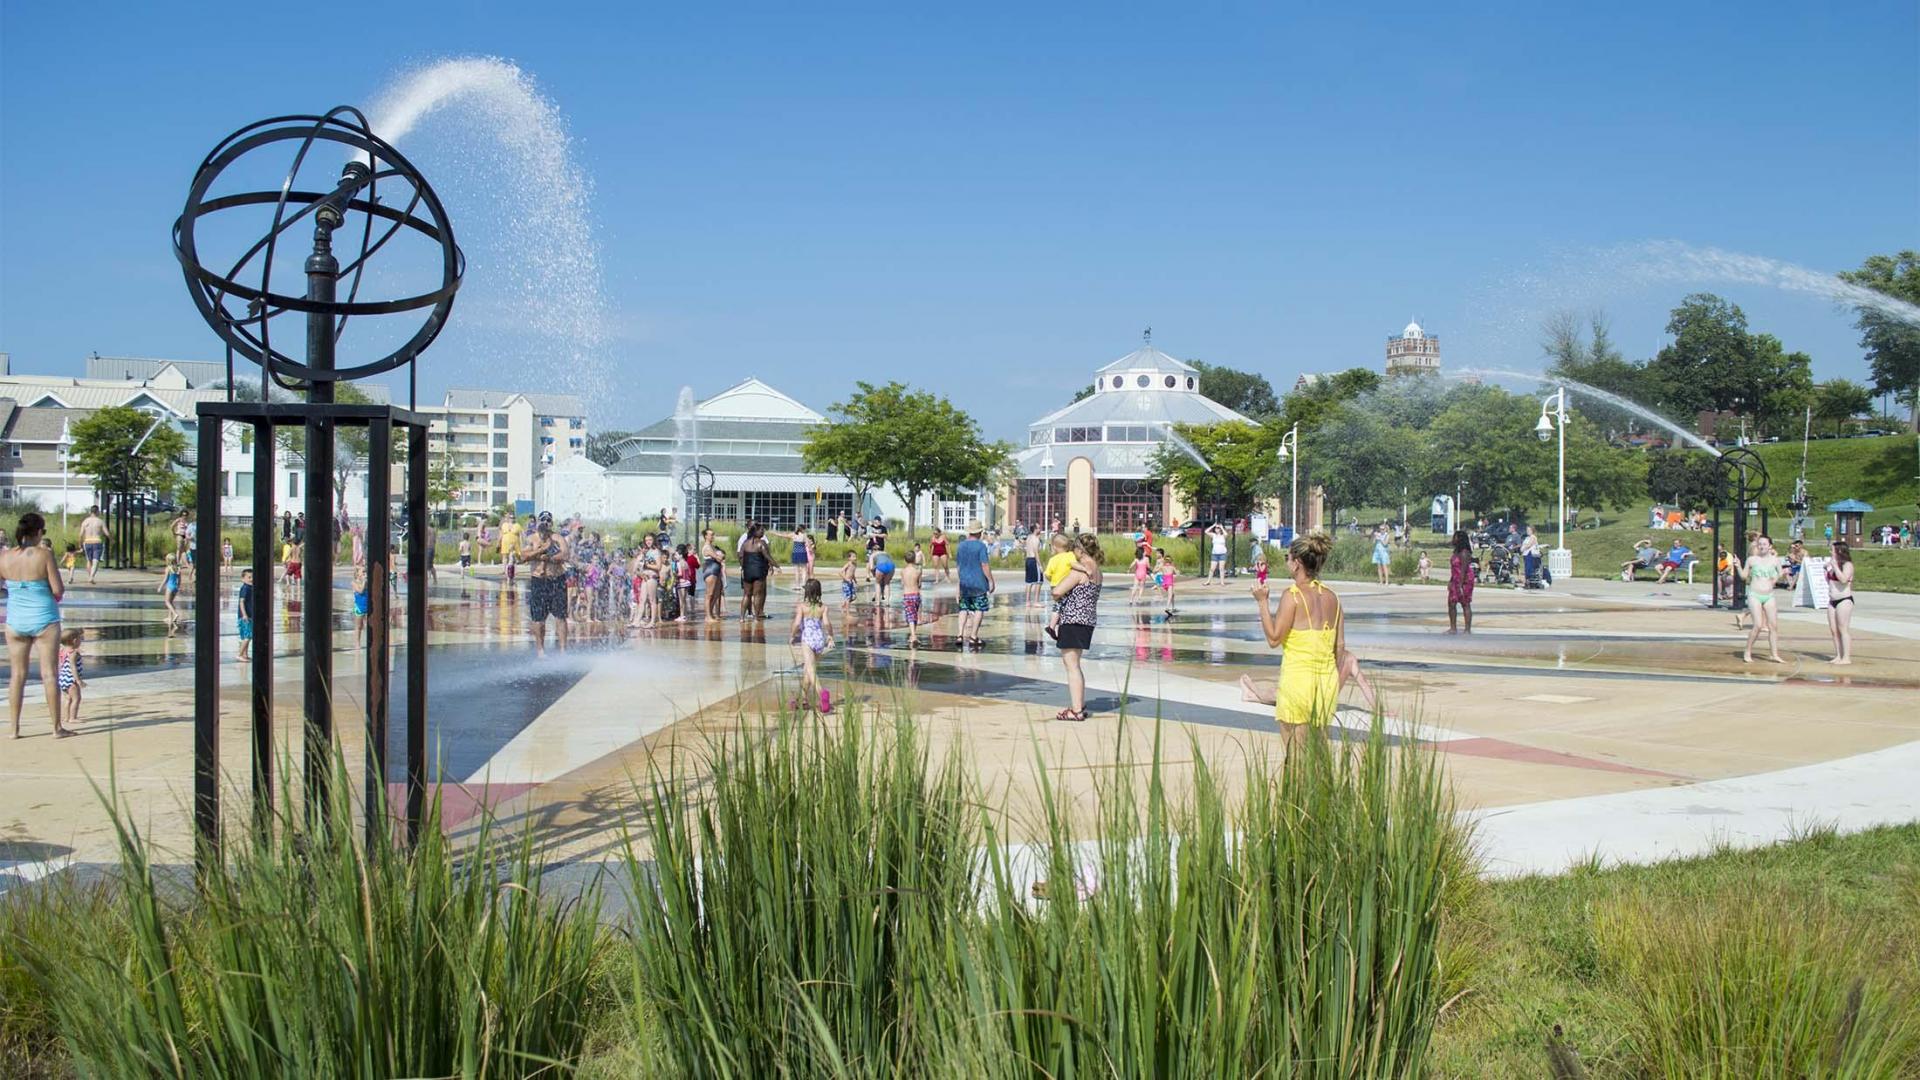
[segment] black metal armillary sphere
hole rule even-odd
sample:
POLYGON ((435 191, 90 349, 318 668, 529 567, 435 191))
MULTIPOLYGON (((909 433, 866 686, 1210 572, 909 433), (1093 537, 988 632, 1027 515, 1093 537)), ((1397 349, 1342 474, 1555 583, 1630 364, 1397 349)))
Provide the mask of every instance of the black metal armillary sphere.
MULTIPOLYGON (((311 811, 324 805, 333 723, 332 647, 335 429, 342 424, 369 428, 367 540, 368 581, 366 826, 370 837, 385 824, 385 759, 388 706, 392 438, 397 425, 408 441, 407 515, 416 525, 426 520, 426 419, 413 410, 413 362, 444 328, 465 266, 444 206, 416 167, 373 131, 360 110, 340 106, 323 115, 281 116, 250 124, 222 139, 200 164, 173 230, 173 246, 197 310, 227 346, 228 400, 199 404, 198 513, 201 520, 196 588, 195 813, 202 862, 218 851, 219 564, 222 428, 230 422, 254 426, 253 565, 255 613, 268 614, 273 605, 274 428, 299 425, 305 432, 304 689, 306 801, 311 811), (408 367, 409 406, 338 403, 336 384, 394 371, 408 367), (234 353, 261 366, 259 400, 236 400, 232 366, 234 353), (335 362, 351 319, 370 324, 363 349, 377 358, 343 366, 335 362), (298 313, 302 359, 290 354, 278 318, 298 313), (364 298, 363 288, 406 281, 396 297, 364 298), (354 253, 344 266, 334 252, 335 235, 345 236, 354 253), (305 392, 302 402, 274 401, 274 387, 305 392), (304 280, 297 292, 275 285, 275 274, 304 280)), ((407 813, 410 839, 416 837, 424 804, 427 530, 415 527, 408 554, 407 679, 407 813)), ((273 619, 254 621, 252 737, 255 820, 267 822, 272 803, 273 619)))

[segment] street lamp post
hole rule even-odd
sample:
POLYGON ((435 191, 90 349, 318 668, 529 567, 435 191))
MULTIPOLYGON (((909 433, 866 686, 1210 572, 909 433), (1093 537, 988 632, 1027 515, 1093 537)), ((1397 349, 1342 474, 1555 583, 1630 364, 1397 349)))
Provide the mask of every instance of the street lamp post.
POLYGON ((1541 415, 1534 431, 1542 442, 1558 434, 1558 475, 1557 546, 1549 554, 1549 570, 1555 577, 1570 577, 1572 573, 1571 554, 1565 543, 1566 501, 1565 451, 1567 419, 1565 387, 1556 387, 1555 394, 1543 399, 1541 415))
POLYGON ((68 527, 70 460, 73 441, 70 433, 69 420, 63 418, 61 435, 57 443, 59 461, 62 468, 62 489, 61 522, 63 531, 68 527))
POLYGON ((1041 464, 1043 472, 1043 529, 1051 531, 1051 508, 1050 504, 1051 486, 1051 475, 1055 464, 1050 443, 1044 448, 1041 464))
POLYGON ((1290 499, 1291 503, 1288 525, 1293 534, 1298 534, 1298 470, 1299 466, 1298 425, 1296 421, 1287 435, 1283 436, 1278 449, 1278 456, 1281 461, 1291 461, 1290 499))
POLYGON ((1456 495, 1453 506, 1453 511, 1451 524, 1456 531, 1462 516, 1462 505, 1464 493, 1464 472, 1467 467, 1464 463, 1456 466, 1456 495))

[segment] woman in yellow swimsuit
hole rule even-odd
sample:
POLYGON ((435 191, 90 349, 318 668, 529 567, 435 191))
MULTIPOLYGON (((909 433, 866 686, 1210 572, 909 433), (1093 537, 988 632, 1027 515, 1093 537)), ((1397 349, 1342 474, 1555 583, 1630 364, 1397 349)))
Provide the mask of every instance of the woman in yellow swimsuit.
POLYGON ((1338 660, 1344 645, 1340 601, 1317 577, 1333 545, 1329 535, 1317 531, 1296 539, 1287 553, 1287 567, 1292 579, 1276 610, 1269 603, 1266 583, 1257 584, 1252 592, 1259 606, 1263 630, 1270 646, 1285 649, 1276 695, 1276 717, 1291 746, 1309 729, 1323 729, 1333 713, 1339 690, 1338 660))

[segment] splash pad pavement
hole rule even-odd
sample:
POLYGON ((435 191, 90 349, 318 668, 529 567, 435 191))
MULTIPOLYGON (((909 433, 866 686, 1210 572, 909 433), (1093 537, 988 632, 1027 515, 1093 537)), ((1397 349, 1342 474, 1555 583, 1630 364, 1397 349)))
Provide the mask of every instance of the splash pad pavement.
MULTIPOLYGON (((1347 605, 1349 647, 1363 659, 1395 737, 1428 741, 1441 755, 1462 813, 1473 818, 1489 873, 1555 872, 1589 857, 1635 862, 1783 839, 1816 824, 1851 829, 1920 818, 1920 709, 1920 597, 1862 593, 1853 667, 1832 668, 1821 614, 1783 611, 1784 665, 1743 663, 1730 616, 1700 606, 1696 588, 1577 580, 1549 592, 1479 591, 1474 634, 1448 635, 1441 587, 1334 583, 1347 605)), ((471 833, 484 812, 509 829, 527 828, 554 867, 591 867, 618 854, 651 767, 705 752, 713 735, 763 724, 794 695, 790 575, 777 582, 768 621, 694 622, 635 632, 604 625, 579 628, 567 653, 534 656, 522 596, 489 572, 463 579, 449 566, 427 588, 431 764, 450 832, 471 833)), ((1126 585, 1110 577, 1087 666, 1091 720, 1077 725, 1051 719, 1065 701, 1064 672, 1037 609, 1022 607, 1019 582, 1005 574, 979 650, 957 649, 953 584, 930 585, 925 609, 939 617, 912 650, 898 605, 832 607, 838 646, 824 657, 823 676, 868 719, 907 710, 938 752, 963 751, 1016 830, 1030 822, 1038 768, 1077 807, 1112 770, 1139 767, 1158 738, 1170 783, 1181 783, 1195 750, 1229 776, 1247 756, 1282 753, 1270 707, 1241 700, 1239 676, 1272 677, 1281 660, 1263 641, 1246 582, 1184 587, 1176 614, 1126 602, 1126 585)), ((150 576, 113 571, 69 591, 66 620, 87 633, 89 684, 77 738, 52 739, 34 672, 20 740, 0 743, 0 888, 115 860, 114 836, 99 793, 111 789, 140 828, 185 864, 192 856, 193 628, 169 632, 150 576)), ((235 662, 231 582, 221 582, 223 769, 231 784, 246 784, 248 666, 235 662)), ((351 769, 366 761, 351 616, 335 614, 336 738, 351 769)), ((301 603, 278 607, 276 745, 298 754, 301 603)), ((1371 716, 1350 687, 1333 734, 1365 732, 1371 716)), ((402 677, 391 688, 392 732, 403 731, 407 689, 402 677)), ((246 802, 227 799, 228 829, 239 828, 246 802)), ((399 755, 389 753, 389 791, 400 792, 399 755)))

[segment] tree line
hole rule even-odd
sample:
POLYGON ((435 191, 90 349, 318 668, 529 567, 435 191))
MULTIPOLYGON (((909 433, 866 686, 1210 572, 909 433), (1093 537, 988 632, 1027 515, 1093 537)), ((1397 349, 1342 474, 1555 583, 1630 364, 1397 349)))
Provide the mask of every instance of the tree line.
MULTIPOLYGON (((1774 335, 1751 331, 1741 307, 1711 293, 1695 293, 1672 310, 1666 329, 1670 341, 1646 361, 1627 360, 1611 342, 1604 319, 1596 315, 1585 322, 1563 313, 1548 320, 1542 344, 1551 374, 1582 382, 1651 408, 1687 426, 1701 411, 1730 414, 1747 420, 1752 435, 1798 435, 1807 412, 1837 433, 1843 421, 1870 411, 1874 394, 1890 394, 1909 409, 1909 424, 1920 431, 1920 327, 1872 305, 1857 306, 1855 323, 1868 364, 1870 385, 1839 378, 1815 386, 1806 353, 1788 350, 1774 335)), ((1861 268, 1838 275, 1844 281, 1911 305, 1920 305, 1920 251, 1866 258, 1861 268)), ((1602 412, 1622 427, 1630 420, 1622 411, 1602 412)))

